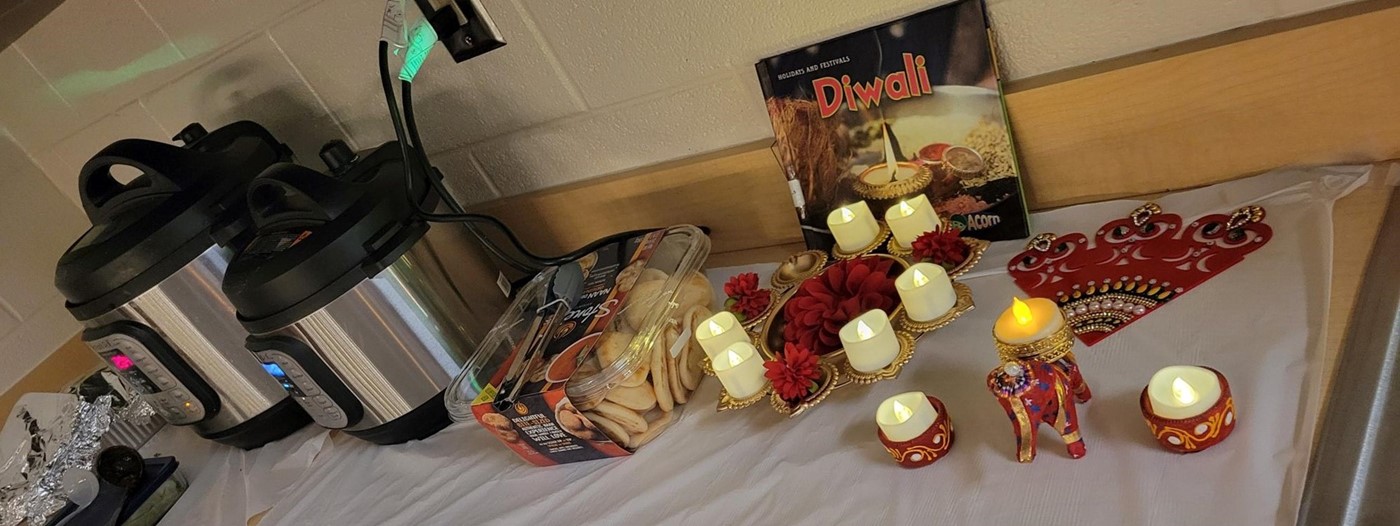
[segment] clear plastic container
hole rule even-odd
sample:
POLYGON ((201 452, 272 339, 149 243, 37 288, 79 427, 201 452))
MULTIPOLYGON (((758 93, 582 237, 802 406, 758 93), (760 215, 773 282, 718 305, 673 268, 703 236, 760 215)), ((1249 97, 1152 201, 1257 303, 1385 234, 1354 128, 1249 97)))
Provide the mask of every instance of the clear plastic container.
MULTIPOLYGON (((714 290, 700 270, 710 250, 710 240, 696 227, 685 225, 668 228, 654 238, 654 249, 639 248, 634 259, 605 249, 567 265, 547 269, 525 286, 446 392, 446 405, 456 421, 478 420, 519 453, 533 461, 521 445, 537 450, 547 448, 534 440, 550 430, 526 429, 522 422, 533 423, 539 420, 482 419, 485 412, 497 412, 514 419, 527 413, 482 406, 495 402, 499 405, 541 393, 553 412, 548 423, 579 440, 565 439, 603 452, 594 458, 623 455, 651 441, 679 418, 681 409, 704 376, 700 369, 703 353, 693 338, 694 327, 717 307, 714 290)), ((589 455, 539 452, 554 463, 587 460, 589 455)))

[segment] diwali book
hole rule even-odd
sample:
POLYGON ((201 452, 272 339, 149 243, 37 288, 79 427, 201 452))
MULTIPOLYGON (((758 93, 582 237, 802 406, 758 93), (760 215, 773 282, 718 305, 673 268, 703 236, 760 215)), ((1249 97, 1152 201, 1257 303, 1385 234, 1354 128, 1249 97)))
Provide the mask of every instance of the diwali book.
POLYGON ((967 236, 990 240, 1020 239, 1029 236, 1028 219, 1011 130, 1005 109, 983 0, 964 0, 762 60, 756 66, 776 138, 775 153, 786 174, 808 247, 827 251, 834 243, 825 223, 830 210, 864 199, 880 219, 888 207, 923 192, 946 224, 962 228, 967 236))

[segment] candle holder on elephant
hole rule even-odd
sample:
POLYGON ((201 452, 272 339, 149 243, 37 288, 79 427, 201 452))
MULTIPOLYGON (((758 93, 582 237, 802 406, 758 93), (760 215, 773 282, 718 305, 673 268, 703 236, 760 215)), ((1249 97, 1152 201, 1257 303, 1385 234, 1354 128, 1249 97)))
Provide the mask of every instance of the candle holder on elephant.
POLYGON ((1049 364, 1057 369, 1067 377, 1072 392, 1077 403, 1087 403, 1092 397, 1092 392, 1084 378, 1072 351, 1074 344, 1074 333, 1069 324, 1065 324, 1060 328, 1044 338, 1023 344, 1013 344, 1005 342, 994 336, 996 346, 1000 360, 1005 363, 1021 360, 1035 360, 1049 364))

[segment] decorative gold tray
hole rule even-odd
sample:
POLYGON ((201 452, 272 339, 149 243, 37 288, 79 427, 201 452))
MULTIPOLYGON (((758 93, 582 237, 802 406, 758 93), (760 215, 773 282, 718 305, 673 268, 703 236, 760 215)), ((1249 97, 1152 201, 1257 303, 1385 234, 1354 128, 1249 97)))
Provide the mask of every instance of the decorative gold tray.
MULTIPOLYGON (((956 278, 968 272, 978 263, 985 252, 990 247, 990 242, 976 238, 964 237, 960 239, 969 247, 969 252, 965 260, 957 266, 946 270, 949 278, 956 278)), ((886 245, 886 252, 891 255, 912 261, 913 252, 912 248, 903 247, 892 236, 886 245)))
POLYGON ((896 324, 901 330, 916 334, 921 334, 934 331, 950 324, 965 313, 976 307, 970 287, 962 283, 954 281, 952 285, 956 296, 956 302, 947 313, 939 317, 926 321, 916 321, 910 318, 905 311, 899 316, 892 318, 896 324))
POLYGON ((808 278, 820 272, 831 259, 826 252, 819 250, 808 250, 794 254, 783 261, 770 277, 770 283, 775 291, 782 292, 793 287, 808 278))
MULTIPOLYGON (((783 308, 797 292, 800 287, 793 287, 783 293, 778 301, 770 311, 756 334, 753 335, 755 345, 766 361, 775 358, 778 353, 772 346, 773 341, 781 341, 781 333, 774 334, 775 329, 780 331, 780 327, 775 327, 776 323, 781 321, 783 308)), ((892 268, 891 280, 909 266, 908 262, 901 258, 885 254, 868 254, 869 257, 882 258, 893 260, 898 266, 897 270, 892 268)), ((840 363, 845 362, 844 349, 839 349, 820 357, 823 363, 840 363)), ((890 315, 891 322, 903 314, 904 308, 900 303, 890 315)), ((827 266, 807 278, 809 279, 817 277, 825 273, 831 267, 827 266)))
MULTIPOLYGON (((721 412, 752 406, 765 395, 773 408, 780 413, 792 417, 803 413, 826 399, 832 391, 851 385, 866 385, 897 378, 905 366, 912 360, 917 348, 917 341, 921 336, 946 326, 974 307, 970 288, 960 283, 952 282, 958 300, 948 313, 930 322, 916 323, 909 319, 902 304, 896 306, 890 317, 892 326, 900 345, 900 350, 893 362, 886 368, 872 373, 862 373, 851 368, 842 349, 820 356, 820 365, 823 375, 817 389, 799 403, 792 404, 782 399, 770 385, 754 396, 743 400, 731 398, 722 388, 717 408, 721 412)), ((772 346, 782 341, 781 328, 783 307, 797 292, 800 280, 791 283, 779 294, 772 307, 761 319, 761 323, 745 324, 762 359, 768 361, 776 359, 779 351, 772 346)), ((897 264, 891 270, 892 278, 909 267, 909 262, 901 257, 873 252, 868 257, 889 258, 897 264)), ((703 358, 701 367, 707 375, 714 375, 710 360, 703 358)), ((803 280, 819 276, 831 267, 826 266, 807 274, 803 280)), ((976 259, 970 256, 967 261, 974 264, 976 259)), ((793 262, 796 256, 787 259, 793 262)))

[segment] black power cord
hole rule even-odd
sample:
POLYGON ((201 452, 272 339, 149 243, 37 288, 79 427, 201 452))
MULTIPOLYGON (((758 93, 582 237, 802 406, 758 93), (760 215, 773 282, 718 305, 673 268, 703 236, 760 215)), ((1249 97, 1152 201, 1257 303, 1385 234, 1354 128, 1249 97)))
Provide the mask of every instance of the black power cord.
MULTIPOLYGON (((400 148, 405 170, 405 185, 408 190, 406 194, 417 215, 424 216, 432 213, 421 209, 421 203, 413 198, 414 160, 417 156, 412 154, 405 132, 396 97, 393 91, 392 78, 389 72, 388 59, 388 42, 380 41, 378 45, 379 71, 387 105, 400 148)), ((510 255, 505 253, 497 246, 474 228, 469 227, 470 231, 481 243, 488 252, 516 270, 529 274, 537 272, 543 267, 522 262, 510 255)), ((461 206, 448 195, 444 193, 450 208, 457 209, 461 206)), ((432 181, 437 178, 425 173, 425 178, 432 181)))
POLYGON ((465 223, 490 253, 517 270, 528 273, 537 272, 545 267, 568 263, 609 244, 652 232, 658 229, 633 230, 610 235, 569 253, 552 257, 539 256, 528 250, 511 229, 498 219, 488 215, 467 213, 450 194, 441 180, 430 174, 431 167, 418 133, 411 100, 412 84, 405 79, 401 84, 403 112, 401 116, 393 88, 388 63, 388 43, 380 40, 378 48, 380 77, 406 170, 405 182, 412 205, 419 216, 427 221, 465 223), (420 166, 428 182, 454 213, 450 214, 439 214, 423 209, 418 201, 413 199, 412 183, 415 163, 420 166), (508 255, 476 228, 477 224, 485 224, 500 232, 524 260, 508 255))

